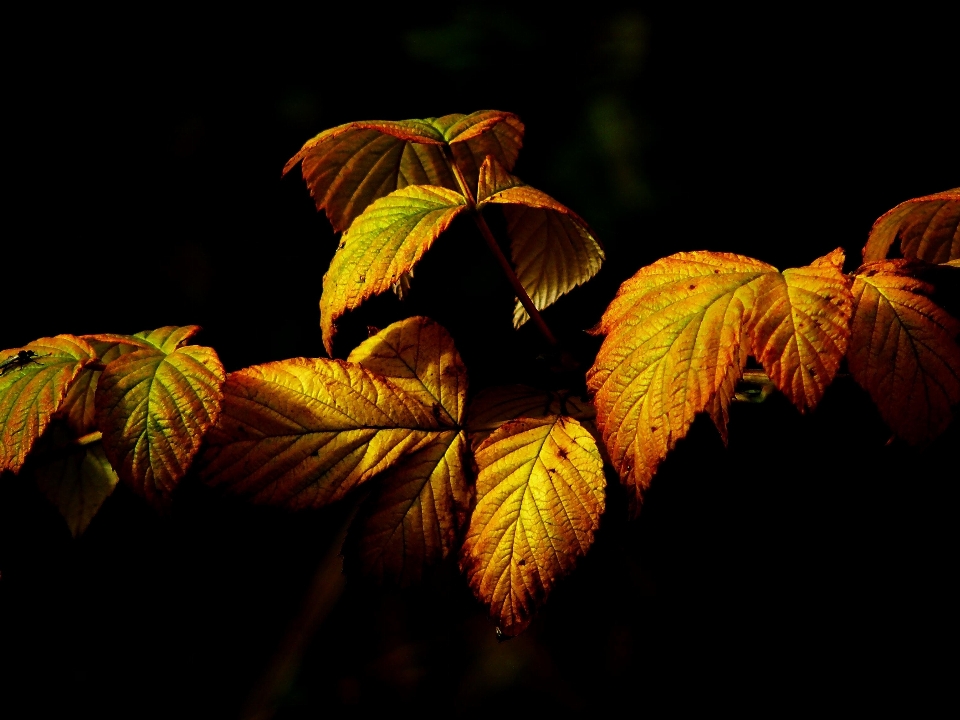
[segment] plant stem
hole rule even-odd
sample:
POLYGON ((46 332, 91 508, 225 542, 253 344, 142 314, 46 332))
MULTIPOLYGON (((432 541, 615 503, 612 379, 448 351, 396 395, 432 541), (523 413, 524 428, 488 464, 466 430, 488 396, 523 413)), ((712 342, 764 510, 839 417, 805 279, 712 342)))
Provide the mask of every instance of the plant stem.
POLYGON ((78 446, 86 446, 98 442, 102 440, 102 432, 98 431, 94 431, 77 438, 73 443, 78 446))
POLYGON ((462 193, 468 201, 476 224, 488 247, 491 251, 508 279, 522 305, 538 329, 551 345, 555 346, 559 344, 556 338, 545 322, 514 271, 509 261, 503 253, 493 233, 476 204, 475 198, 452 155, 449 146, 444 146, 445 157, 451 170, 456 178, 462 193))

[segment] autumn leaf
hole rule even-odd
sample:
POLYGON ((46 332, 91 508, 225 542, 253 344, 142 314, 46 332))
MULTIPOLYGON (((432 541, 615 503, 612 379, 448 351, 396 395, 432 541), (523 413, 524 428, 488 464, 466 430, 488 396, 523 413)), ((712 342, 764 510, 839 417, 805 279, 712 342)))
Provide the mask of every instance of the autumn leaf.
POLYGON ((749 324, 751 352, 762 364, 770 379, 802 411, 816 407, 836 373, 845 354, 850 331, 849 324, 852 311, 852 297, 848 280, 842 272, 844 257, 842 250, 838 249, 808 266, 765 275, 758 283, 755 310, 749 324))
POLYGON ((70 387, 85 365, 95 361, 95 351, 86 341, 71 335, 59 335, 52 338, 41 338, 22 347, 0 352, 0 472, 7 470, 18 472, 23 465, 29 452, 65 399, 70 387))
POLYGON ((343 231, 374 201, 394 191, 413 185, 433 185, 456 191, 459 186, 444 153, 450 151, 471 188, 476 185, 479 167, 487 155, 492 155, 508 169, 514 166, 522 143, 523 125, 514 114, 496 111, 480 111, 468 115, 456 114, 422 120, 394 121, 369 121, 349 123, 325 131, 306 143, 284 168, 284 175, 301 162, 303 177, 319 210, 325 210, 335 231, 343 231))
POLYGON ((477 501, 461 553, 460 563, 476 596, 489 607, 490 614, 507 637, 522 632, 561 576, 568 574, 591 545, 603 511, 605 482, 600 455, 593 437, 575 420, 561 415, 538 418, 526 418, 504 424, 485 441, 475 455, 478 468, 477 501))
MULTIPOLYGON (((507 233, 510 239, 511 256, 518 278, 537 309, 541 310, 552 304, 562 295, 593 277, 599 270, 604 258, 604 252, 589 226, 575 213, 544 193, 526 185, 510 174, 491 156, 486 159, 480 173, 478 192, 478 207, 493 204, 501 204, 507 221, 507 233)), ((518 300, 514 310, 514 326, 519 327, 530 318, 518 300)))
POLYGON ((318 507, 342 498, 348 491, 396 463, 402 457, 432 443, 443 433, 455 429, 441 424, 431 409, 390 381, 357 364, 335 360, 298 358, 255 366, 229 374, 223 388, 224 402, 220 423, 208 434, 202 474, 208 482, 252 497, 257 502, 278 504, 293 508, 318 507))
POLYGON ((467 389, 466 370, 450 336, 443 327, 428 318, 414 317, 394 324, 367 339, 350 354, 349 360, 388 379, 431 411, 436 420, 451 429, 438 433, 422 448, 406 456, 379 476, 377 489, 364 503, 349 532, 344 552, 348 565, 358 565, 362 573, 381 581, 387 580, 405 585, 419 580, 427 568, 445 558, 456 548, 458 535, 465 521, 471 498, 471 489, 463 467, 466 439, 459 427, 463 419, 467 389))
POLYGON ((37 452, 31 461, 32 472, 40 489, 62 515, 75 538, 83 533, 105 500, 114 491, 119 478, 108 460, 99 441, 76 442, 69 425, 55 423, 38 443, 37 452))
POLYGON ((957 345, 960 323, 925 296, 933 291, 931 286, 911 276, 914 264, 905 259, 867 263, 856 272, 853 285, 854 307, 851 338, 847 354, 850 372, 856 381, 870 394, 885 421, 896 434, 911 444, 923 444, 931 441, 944 431, 951 420, 951 407, 960 401, 960 349, 957 345))
POLYGON ((866 264, 886 258, 895 241, 899 240, 899 249, 902 257, 918 259, 933 263, 943 263, 960 259, 960 187, 938 193, 912 199, 898 205, 883 215, 874 223, 863 251, 863 259, 866 264))
POLYGON ((437 187, 410 186, 379 199, 366 209, 343 236, 340 245, 323 280, 323 290, 320 305, 323 341, 328 353, 332 354, 337 319, 348 310, 356 308, 366 299, 389 289, 406 273, 410 272, 426 251, 459 213, 467 209, 466 199, 458 192, 437 187))
POLYGON ((190 467, 205 433, 216 423, 220 412, 224 371, 216 354, 211 348, 185 344, 200 328, 196 326, 178 327, 171 326, 132 336, 148 345, 120 356, 107 365, 98 381, 95 400, 97 425, 103 434, 104 451, 120 477, 152 502, 163 502, 190 467))

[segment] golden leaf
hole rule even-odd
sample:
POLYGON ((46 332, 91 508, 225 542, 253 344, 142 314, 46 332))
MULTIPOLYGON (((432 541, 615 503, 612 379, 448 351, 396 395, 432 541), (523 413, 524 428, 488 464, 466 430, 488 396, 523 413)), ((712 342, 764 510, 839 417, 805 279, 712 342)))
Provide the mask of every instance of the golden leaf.
POLYGON ((898 205, 883 215, 874 223, 863 251, 863 262, 871 262, 885 259, 893 243, 899 239, 899 250, 904 258, 918 259, 933 263, 943 263, 960 258, 960 187, 946 191, 909 200, 898 205))

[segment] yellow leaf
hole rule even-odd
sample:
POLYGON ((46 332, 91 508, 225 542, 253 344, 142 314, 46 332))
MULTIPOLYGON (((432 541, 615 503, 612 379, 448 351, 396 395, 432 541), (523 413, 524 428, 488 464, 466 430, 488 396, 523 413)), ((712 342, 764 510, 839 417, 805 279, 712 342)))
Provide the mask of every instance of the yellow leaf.
POLYGON ((320 303, 323 343, 331 355, 337 319, 348 310, 356 308, 366 299, 389 289, 414 267, 421 257, 458 214, 467 209, 466 200, 460 193, 438 187, 412 186, 395 192, 374 202, 356 221, 344 235, 323 281, 323 292, 320 303))
POLYGON ((569 573, 591 545, 604 507, 605 482, 600 455, 593 437, 575 419, 559 416, 512 421, 500 427, 477 451, 477 501, 461 553, 461 565, 476 596, 485 604, 505 635, 515 635, 526 627, 559 578, 569 573))
POLYGON ((280 504, 295 508, 321 506, 344 496, 348 491, 396 463, 400 458, 437 440, 439 435, 452 429, 440 424, 429 408, 388 380, 356 364, 333 360, 297 358, 255 366, 230 374, 224 386, 224 406, 219 424, 208 434, 203 474, 207 481, 253 497, 258 502, 280 504))
POLYGON ((776 270, 767 264, 741 256, 720 253, 696 252, 673 255, 646 267, 624 283, 595 330, 607 336, 588 375, 588 388, 594 395, 598 424, 613 465, 628 489, 633 514, 638 512, 642 495, 660 463, 680 438, 684 437, 698 412, 709 411, 723 432, 726 409, 747 357, 744 326, 755 297, 757 279, 776 270))
POLYGON ((924 296, 933 289, 927 284, 911 276, 911 261, 893 260, 867 264, 857 271, 853 285, 854 309, 851 338, 847 354, 850 371, 856 381, 869 392, 884 419, 894 432, 909 443, 922 444, 931 441, 946 429, 951 420, 951 406, 960 402, 960 350, 956 341, 960 328, 960 323, 924 296))
POLYGON ((480 111, 468 115, 456 114, 422 120, 354 122, 327 130, 310 140, 285 166, 284 175, 302 161, 302 173, 319 210, 325 210, 335 231, 344 230, 374 201, 394 191, 412 185, 430 185, 457 190, 458 184, 444 154, 444 145, 448 146, 470 186, 475 186, 479 167, 486 155, 493 155, 508 168, 513 168, 522 142, 523 125, 515 115, 498 111, 480 111))
POLYGON ((842 272, 843 252, 838 249, 808 266, 765 275, 758 283, 755 309, 749 323, 752 354, 760 361, 771 380, 796 406, 801 412, 818 404, 826 388, 833 379, 845 354, 850 331, 849 324, 852 311, 852 298, 848 280, 842 272))
POLYGON ((86 341, 72 335, 59 335, 52 338, 41 338, 22 347, 0 352, 0 472, 6 470, 19 471, 32 447, 63 403, 72 384, 85 366, 95 360, 95 351, 86 341))
POLYGON ((218 420, 222 396, 220 388, 224 381, 224 370, 212 348, 182 344, 198 330, 197 325, 182 328, 168 327, 135 336, 146 341, 149 346, 121 356, 108 364, 98 382, 95 399, 97 424, 103 435, 104 451, 120 477, 146 498, 156 503, 163 502, 190 467, 205 433, 218 420))
MULTIPOLYGON (((511 256, 518 278, 537 309, 542 310, 555 302, 562 295, 593 277, 599 270, 605 256, 602 247, 585 221, 568 208, 544 193, 524 184, 501 167, 493 157, 488 157, 481 170, 478 191, 479 207, 490 204, 502 204, 507 223, 507 231, 511 244, 511 256)), ((514 326, 519 327, 530 318, 518 300, 514 310, 514 326)))
POLYGON ((883 215, 874 223, 863 251, 863 262, 872 262, 886 258, 892 245, 898 240, 900 253, 905 258, 912 258, 934 263, 943 263, 960 258, 960 187, 938 193, 912 199, 898 205, 883 215))

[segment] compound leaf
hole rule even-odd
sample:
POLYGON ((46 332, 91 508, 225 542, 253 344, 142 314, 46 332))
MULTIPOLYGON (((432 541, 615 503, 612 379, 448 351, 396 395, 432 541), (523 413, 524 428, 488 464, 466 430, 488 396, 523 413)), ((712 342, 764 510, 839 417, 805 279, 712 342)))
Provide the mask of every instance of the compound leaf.
POLYGON ((895 241, 899 241, 899 251, 904 258, 918 259, 933 263, 943 263, 960 258, 960 187, 946 191, 909 200, 898 205, 883 215, 874 223, 863 251, 864 263, 885 259, 895 241))
POLYGON ((613 464, 629 491, 632 513, 638 512, 641 498, 662 459, 688 431, 697 412, 709 411, 723 433, 727 408, 747 357, 744 325, 755 300, 756 280, 777 270, 759 261, 727 253, 693 252, 672 255, 642 269, 622 285, 594 332, 607 334, 588 376, 588 388, 594 395, 598 425, 613 464))
POLYGON ((102 433, 105 453, 122 480, 153 502, 163 502, 190 467, 205 433, 217 422, 220 412, 225 374, 215 351, 207 347, 183 344, 199 327, 168 327, 135 336, 149 345, 120 356, 108 364, 98 382, 95 401, 97 424, 102 433))
POLYGON ((284 175, 301 162, 303 177, 319 210, 325 210, 335 231, 343 231, 374 201, 394 191, 412 185, 431 185, 456 190, 459 186, 445 155, 445 145, 449 148, 468 182, 475 185, 479 166, 487 155, 493 155, 508 168, 513 168, 522 142, 523 125, 515 115, 497 111, 480 111, 468 115, 456 114, 422 120, 353 122, 324 131, 308 142, 285 166, 284 175))
POLYGON ((504 424, 485 441, 475 455, 478 468, 477 501, 461 553, 461 565, 476 596, 489 607, 490 614, 505 635, 512 636, 523 630, 561 576, 568 574, 591 545, 603 511, 605 482, 600 454, 592 435, 571 417, 549 416, 542 418, 525 418, 504 424))
POLYGON ((852 307, 852 298, 848 280, 842 272, 844 256, 841 248, 807 266, 767 275, 758 281, 756 306, 749 323, 751 352, 762 364, 771 380, 802 411, 815 407, 835 375, 846 351, 852 307))
POLYGON ((892 260, 866 264, 857 271, 853 285, 854 309, 851 338, 847 354, 849 369, 854 378, 872 397, 885 421, 896 434, 911 444, 923 444, 936 438, 951 422, 951 406, 960 402, 960 352, 956 340, 960 327, 960 323, 924 295, 932 291, 931 286, 911 276, 913 263, 905 260, 892 260))
MULTIPOLYGON (((490 204, 501 204, 507 221, 507 232, 510 239, 511 256, 518 278, 537 309, 541 310, 552 304, 562 295, 593 277, 599 270, 604 258, 604 252, 589 226, 575 213, 544 193, 528 186, 509 174, 493 157, 487 157, 481 170, 478 189, 479 207, 490 204)), ((514 310, 514 326, 519 327, 528 320, 529 316, 518 300, 514 310)))
POLYGON ((293 508, 318 507, 343 497, 348 491, 396 463, 403 456, 426 446, 451 429, 440 424, 431 409, 390 381, 357 364, 334 360, 297 358, 251 367, 229 375, 225 384, 223 413, 218 425, 209 433, 203 475, 209 483, 251 496, 257 502, 280 504, 293 508))
POLYGON ((86 341, 71 335, 59 335, 52 338, 41 338, 22 347, 0 352, 0 472, 6 470, 19 471, 33 445, 43 432, 64 401, 71 385, 86 365, 96 360, 95 351, 86 341))
POLYGON ((467 208, 466 200, 460 193, 439 187, 410 186, 379 199, 363 212, 343 236, 340 245, 323 280, 323 291, 320 303, 323 343, 331 355, 337 319, 348 310, 356 308, 366 299, 389 289, 406 273, 410 271, 436 239, 450 224, 455 217, 467 208))

